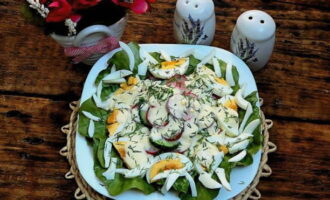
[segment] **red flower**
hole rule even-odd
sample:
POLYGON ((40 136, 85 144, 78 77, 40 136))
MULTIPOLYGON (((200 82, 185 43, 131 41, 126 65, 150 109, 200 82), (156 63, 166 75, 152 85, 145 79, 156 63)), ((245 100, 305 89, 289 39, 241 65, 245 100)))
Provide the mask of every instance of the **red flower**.
POLYGON ((69 17, 72 13, 72 6, 66 1, 68 0, 53 0, 48 6, 50 10, 50 11, 47 16, 46 21, 47 22, 59 22, 64 20, 69 17))
POLYGON ((73 8, 76 9, 83 9, 97 5, 101 0, 73 0, 72 3, 73 8))
POLYGON ((149 8, 149 3, 153 3, 157 1, 155 0, 133 0, 133 1, 131 4, 129 0, 111 0, 116 4, 125 7, 129 8, 130 9, 134 12, 138 14, 141 14, 147 12, 149 8))

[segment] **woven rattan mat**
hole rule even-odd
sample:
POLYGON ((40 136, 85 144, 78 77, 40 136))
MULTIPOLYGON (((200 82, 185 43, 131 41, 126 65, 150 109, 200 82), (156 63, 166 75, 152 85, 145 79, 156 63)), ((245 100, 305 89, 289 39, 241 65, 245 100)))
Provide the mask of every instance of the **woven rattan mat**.
MULTIPOLYGON (((75 101, 70 103, 70 107, 72 111, 70 118, 70 123, 62 127, 61 130, 67 137, 67 145, 60 150, 60 154, 68 159, 68 161, 71 166, 70 170, 65 174, 65 179, 75 179, 78 186, 74 194, 75 199, 100 200, 110 199, 101 195, 92 189, 88 184, 83 178, 79 172, 75 158, 75 142, 77 122, 77 116, 79 108, 79 101, 75 101)), ((265 119, 263 112, 261 112, 262 124, 262 131, 264 138, 263 148, 263 152, 261 160, 257 174, 251 184, 243 191, 232 200, 261 199, 261 194, 256 187, 258 185, 260 177, 267 177, 271 175, 272 171, 267 163, 268 157, 268 153, 276 151, 276 145, 269 141, 269 129, 273 126, 273 122, 269 119, 265 119)), ((262 106, 262 98, 260 103, 262 106)))

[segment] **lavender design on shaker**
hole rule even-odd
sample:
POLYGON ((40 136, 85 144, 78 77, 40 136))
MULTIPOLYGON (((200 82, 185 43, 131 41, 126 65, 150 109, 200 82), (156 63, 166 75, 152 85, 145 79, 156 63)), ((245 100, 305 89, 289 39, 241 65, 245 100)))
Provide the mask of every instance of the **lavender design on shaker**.
POLYGON ((205 40, 209 37, 205 34, 204 33, 204 26, 201 26, 201 24, 200 19, 194 20, 189 14, 188 20, 189 18, 189 22, 188 22, 184 20, 183 21, 181 32, 183 43, 192 44, 197 44, 197 43, 200 39, 205 40))
POLYGON ((250 42, 246 37, 245 39, 245 43, 244 41, 241 37, 240 39, 236 46, 235 50, 235 54, 241 58, 245 63, 249 64, 253 62, 257 62, 258 60, 257 56, 256 58, 256 53, 257 53, 259 49, 256 49, 255 44, 256 43, 250 42))

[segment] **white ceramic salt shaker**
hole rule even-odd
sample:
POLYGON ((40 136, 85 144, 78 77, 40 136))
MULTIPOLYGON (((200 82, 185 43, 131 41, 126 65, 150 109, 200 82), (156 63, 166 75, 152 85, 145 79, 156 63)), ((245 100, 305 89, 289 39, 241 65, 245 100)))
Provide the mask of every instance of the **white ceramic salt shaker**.
POLYGON ((215 30, 215 22, 214 4, 212 0, 178 0, 176 4, 176 10, 174 16, 174 34, 176 39, 178 43, 195 44, 210 45, 213 41, 215 30))
POLYGON ((258 10, 251 10, 243 13, 238 17, 236 24, 231 37, 231 51, 240 58, 249 66, 252 71, 256 71, 264 67, 270 58, 272 53, 275 41, 275 35, 276 25, 273 19, 270 15, 265 12, 258 10))

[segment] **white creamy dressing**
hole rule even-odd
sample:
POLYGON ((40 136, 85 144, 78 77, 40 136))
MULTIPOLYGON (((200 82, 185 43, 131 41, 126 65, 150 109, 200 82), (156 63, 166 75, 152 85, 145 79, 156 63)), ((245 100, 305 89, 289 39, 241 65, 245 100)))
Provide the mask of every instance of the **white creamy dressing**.
MULTIPOLYGON (((157 152, 162 148, 157 149, 151 142, 165 140, 169 141, 177 140, 178 144, 174 150, 183 154, 196 163, 204 173, 212 173, 220 164, 225 153, 220 147, 220 145, 228 147, 229 153, 235 153, 246 148, 249 143, 247 139, 253 136, 249 133, 243 133, 241 137, 239 135, 239 123, 238 112, 227 105, 228 100, 233 102, 237 102, 237 97, 229 96, 233 91, 229 84, 223 79, 217 79, 216 73, 204 66, 199 68, 198 73, 194 73, 186 77, 183 88, 165 85, 164 81, 140 80, 137 84, 124 88, 119 89, 111 95, 109 102, 110 112, 119 109, 120 113, 115 117, 120 126, 119 133, 115 135, 116 139, 113 141, 121 141, 125 142, 124 148, 125 156, 121 156, 124 162, 129 169, 137 168, 142 169, 150 165, 154 160, 154 156, 149 153, 150 150, 157 152), (141 117, 141 112, 145 119, 141 117)), ((185 73, 189 65, 189 57, 181 66, 163 70, 159 67, 150 67, 149 70, 155 77, 162 79, 167 79, 177 74, 181 75, 185 73)), ((246 107, 246 101, 239 95, 239 100, 240 104, 246 107)), ((257 123, 257 121, 246 130, 251 131, 257 123)), ((239 157, 246 156, 242 152, 239 157)), ((182 160, 182 156, 174 156, 182 160)), ((204 176, 200 176, 202 180, 206 180, 204 176)))

